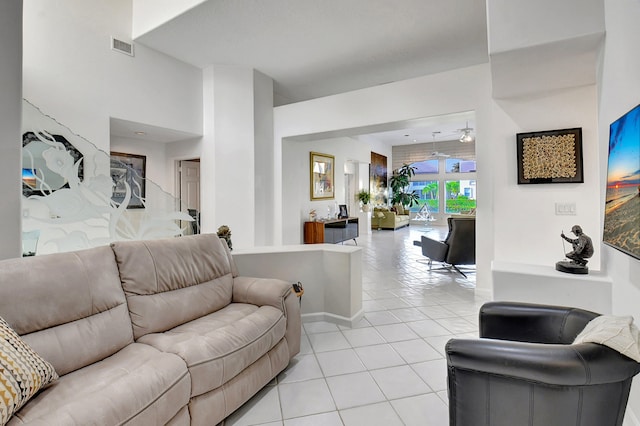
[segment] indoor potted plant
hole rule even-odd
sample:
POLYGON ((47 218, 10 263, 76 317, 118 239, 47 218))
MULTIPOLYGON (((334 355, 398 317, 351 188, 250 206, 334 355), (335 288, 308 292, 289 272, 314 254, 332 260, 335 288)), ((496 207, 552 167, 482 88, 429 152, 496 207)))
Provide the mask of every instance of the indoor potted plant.
POLYGON ((417 168, 407 164, 403 164, 403 166, 393 172, 393 174, 390 180, 390 185, 392 190, 391 205, 400 205, 404 208, 413 206, 414 204, 418 204, 419 196, 415 191, 409 191, 411 177, 413 177, 417 168))
POLYGON ((370 194, 367 190, 363 189, 362 189, 358 192, 357 196, 358 200, 362 203, 362 211, 367 212, 369 211, 370 194))

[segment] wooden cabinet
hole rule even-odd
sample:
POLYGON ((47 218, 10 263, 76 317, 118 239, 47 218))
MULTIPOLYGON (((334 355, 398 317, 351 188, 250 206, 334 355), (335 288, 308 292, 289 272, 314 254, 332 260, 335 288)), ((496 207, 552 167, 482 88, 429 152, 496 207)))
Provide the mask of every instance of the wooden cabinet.
POLYGON ((327 243, 338 243, 353 239, 355 243, 358 234, 358 218, 351 217, 346 219, 336 219, 323 221, 305 222, 304 227, 304 244, 327 243))

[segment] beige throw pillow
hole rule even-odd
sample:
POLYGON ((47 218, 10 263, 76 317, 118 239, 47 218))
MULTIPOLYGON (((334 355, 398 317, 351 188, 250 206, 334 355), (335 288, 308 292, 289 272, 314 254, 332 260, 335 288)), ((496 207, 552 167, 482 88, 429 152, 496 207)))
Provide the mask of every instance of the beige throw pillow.
POLYGON ((580 334, 574 339, 574 344, 591 342, 605 345, 634 360, 640 363, 640 333, 637 327, 633 323, 633 317, 629 316, 620 316, 602 315, 591 320, 580 334))
POLYGON ((18 411, 22 406, 42 388, 58 378, 57 374, 51 364, 46 361, 24 342, 20 337, 8 324, 5 320, 0 317, 0 425, 5 425, 14 413, 18 411))

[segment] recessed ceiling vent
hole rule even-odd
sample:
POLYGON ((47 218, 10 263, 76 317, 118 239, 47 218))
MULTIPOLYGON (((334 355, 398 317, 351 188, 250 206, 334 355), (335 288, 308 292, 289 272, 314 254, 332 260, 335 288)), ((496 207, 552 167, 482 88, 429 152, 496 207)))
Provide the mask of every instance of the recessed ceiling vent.
POLYGON ((116 37, 111 37, 111 49, 118 52, 126 54, 130 56, 134 56, 134 45, 131 43, 120 40, 115 38, 116 37))

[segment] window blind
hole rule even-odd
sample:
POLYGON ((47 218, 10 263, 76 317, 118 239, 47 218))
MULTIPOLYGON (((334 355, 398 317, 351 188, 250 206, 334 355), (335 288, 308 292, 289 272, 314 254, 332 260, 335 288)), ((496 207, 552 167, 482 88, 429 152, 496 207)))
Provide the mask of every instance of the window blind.
POLYGON ((464 160, 475 160, 475 142, 469 143, 462 143, 457 140, 438 142, 431 142, 407 145, 392 146, 392 170, 396 170, 404 164, 409 164, 435 158, 431 157, 431 153, 435 151, 445 154, 450 155, 450 158, 456 158, 464 160))

